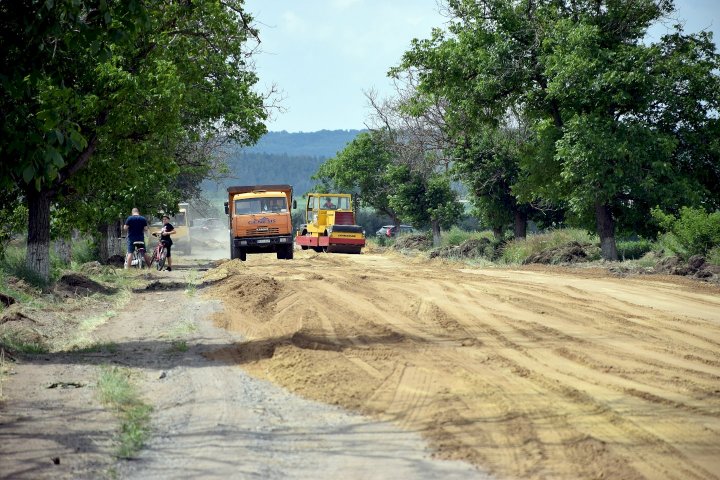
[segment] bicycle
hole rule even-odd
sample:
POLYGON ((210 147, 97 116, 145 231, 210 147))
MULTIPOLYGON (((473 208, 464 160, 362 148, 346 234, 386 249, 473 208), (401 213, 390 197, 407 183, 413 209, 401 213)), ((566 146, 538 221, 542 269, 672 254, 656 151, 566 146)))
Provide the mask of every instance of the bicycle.
POLYGON ((153 233, 152 235, 159 238, 158 242, 154 250, 149 267, 151 267, 153 263, 156 263, 156 267, 158 271, 162 270, 165 264, 166 259, 167 251, 165 244, 165 240, 157 233, 153 233))
POLYGON ((133 243, 134 248, 132 254, 131 266, 139 269, 143 269, 145 265, 145 243, 141 241, 137 241, 133 243))

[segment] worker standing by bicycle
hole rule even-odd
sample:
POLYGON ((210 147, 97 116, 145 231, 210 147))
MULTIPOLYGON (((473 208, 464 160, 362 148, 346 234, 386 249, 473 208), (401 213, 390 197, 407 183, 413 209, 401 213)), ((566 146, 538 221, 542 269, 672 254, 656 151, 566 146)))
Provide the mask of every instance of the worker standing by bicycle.
MULTIPOLYGON (((133 242, 142 242, 144 248, 145 237, 145 233, 148 229, 148 223, 145 217, 141 216, 138 208, 132 208, 132 215, 127 218, 123 227, 123 228, 127 233, 127 255, 124 267, 127 269, 131 265, 133 252, 135 247, 133 242)), ((146 263, 149 267, 151 259, 146 250, 144 256, 146 263)))
POLYGON ((170 219, 168 215, 163 215, 162 218, 163 227, 161 231, 160 230, 161 239, 164 243, 166 249, 167 269, 168 271, 172 271, 172 266, 171 249, 173 242, 171 236, 176 233, 174 226, 170 223, 170 219))

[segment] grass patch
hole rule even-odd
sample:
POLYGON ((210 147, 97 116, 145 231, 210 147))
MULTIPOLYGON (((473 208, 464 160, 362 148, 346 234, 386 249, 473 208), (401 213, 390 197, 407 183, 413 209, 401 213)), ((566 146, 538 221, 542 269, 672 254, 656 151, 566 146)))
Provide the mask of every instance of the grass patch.
POLYGON ((187 352, 189 348, 186 341, 184 340, 176 340, 171 342, 171 347, 167 350, 171 353, 182 353, 187 352))
POLYGON ((463 230, 454 225, 450 230, 441 232, 441 246, 446 247, 458 246, 469 240, 479 240, 485 238, 489 240, 494 241, 493 233, 489 231, 469 231, 463 230))
POLYGON ((90 337, 90 333, 100 326, 104 324, 111 318, 118 314, 112 310, 108 310, 102 314, 83 319, 79 324, 76 330, 73 338, 58 347, 59 350, 68 351, 83 351, 87 350, 91 351, 96 348, 96 342, 90 337))
POLYGON ((145 444, 150 435, 150 415, 152 411, 152 407, 144 403, 140 397, 136 387, 132 382, 130 369, 117 367, 103 367, 98 380, 98 390, 101 401, 112 409, 120 419, 121 423, 116 454, 117 458, 132 459, 145 444))
MULTIPOLYGON (((5 276, 11 276, 22 280, 31 286, 40 289, 47 289, 51 282, 45 280, 26 266, 26 249, 18 247, 8 247, 2 262, 0 262, 0 268, 5 276)), ((50 275, 52 280, 57 274, 51 261, 51 270, 50 275)))
POLYGON ((516 239, 508 241, 503 247, 500 259, 503 262, 509 264, 516 264, 521 263, 530 256, 545 250, 567 244, 571 242, 577 242, 583 244, 595 244, 599 241, 596 235, 591 234, 584 230, 580 229, 563 229, 561 230, 556 230, 545 233, 528 235, 526 239, 516 239))
POLYGON ((17 332, 10 331, 0 334, 0 345, 9 351, 14 352, 28 354, 42 354, 50 352, 48 346, 42 342, 36 339, 28 337, 17 332))
POLYGON ((193 333, 197 331, 197 327, 194 322, 190 320, 181 321, 174 324, 172 328, 167 334, 172 338, 180 338, 193 333))
POLYGON ((187 342, 183 338, 197 331, 197 326, 190 320, 185 320, 176 323, 167 333, 167 337, 171 340, 171 344, 167 351, 170 353, 182 353, 188 351, 189 348, 187 342))
POLYGON ((197 288, 198 272, 195 270, 190 270, 186 278, 187 286, 184 292, 189 296, 193 296, 196 294, 197 288))

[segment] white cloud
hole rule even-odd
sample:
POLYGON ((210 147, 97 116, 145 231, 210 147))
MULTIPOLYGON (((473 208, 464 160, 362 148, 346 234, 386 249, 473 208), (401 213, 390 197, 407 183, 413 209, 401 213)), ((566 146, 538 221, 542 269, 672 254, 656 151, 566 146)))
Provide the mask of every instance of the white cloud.
POLYGON ((308 24, 299 16, 295 12, 291 11, 285 11, 282 16, 284 28, 289 32, 294 34, 298 33, 303 34, 308 31, 308 24))
POLYGON ((342 10, 347 9, 358 3, 362 3, 362 0, 331 0, 331 4, 333 8, 342 10))

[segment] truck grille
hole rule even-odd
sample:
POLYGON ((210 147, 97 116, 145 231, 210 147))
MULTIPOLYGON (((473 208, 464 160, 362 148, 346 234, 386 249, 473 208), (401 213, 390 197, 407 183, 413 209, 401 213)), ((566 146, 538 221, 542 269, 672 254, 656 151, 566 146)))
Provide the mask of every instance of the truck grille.
POLYGON ((246 236, 258 236, 275 235, 279 234, 279 227, 259 227, 261 228, 248 229, 244 232, 246 236))

